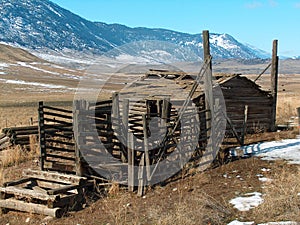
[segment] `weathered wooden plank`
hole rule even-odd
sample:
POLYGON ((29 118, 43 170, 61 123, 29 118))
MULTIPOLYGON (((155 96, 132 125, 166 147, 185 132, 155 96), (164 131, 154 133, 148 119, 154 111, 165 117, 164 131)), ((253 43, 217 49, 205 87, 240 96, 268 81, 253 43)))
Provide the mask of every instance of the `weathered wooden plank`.
POLYGON ((51 128, 56 129, 57 129, 57 132, 65 131, 70 132, 72 132, 73 129, 72 126, 70 126, 66 127, 54 124, 45 124, 44 127, 44 129, 50 129, 48 128, 53 129, 51 128))
POLYGON ((70 110, 64 109, 51 106, 45 106, 44 104, 43 109, 47 109, 56 111, 70 114, 73 112, 70 110))
POLYGON ((45 112, 44 110, 44 115, 58 117, 59 118, 63 118, 72 120, 73 119, 71 115, 65 115, 57 113, 51 112, 45 112))
POLYGON ((75 161, 75 157, 76 156, 72 157, 61 155, 59 155, 47 153, 47 159, 50 158, 54 158, 64 160, 71 161, 75 161))
POLYGON ((72 126, 72 122, 68 122, 61 120, 59 120, 55 118, 56 119, 48 118, 44 118, 44 120, 48 122, 52 122, 56 124, 61 124, 69 126, 72 126))
POLYGON ((139 166, 138 175, 138 191, 137 195, 139 196, 143 196, 144 190, 144 167, 145 159, 145 155, 143 152, 139 166))
POLYGON ((0 200, 0 207, 2 208, 6 208, 21 211, 32 213, 39 214, 47 216, 55 217, 60 218, 63 214, 63 210, 60 208, 54 208, 52 209, 40 204, 28 203, 20 201, 13 199, 7 199, 3 200, 0 200))
POLYGON ((6 142, 10 141, 10 138, 9 137, 5 137, 0 140, 0 145, 1 145, 6 142))
POLYGON ((108 105, 112 104, 112 100, 110 99, 106 99, 108 100, 100 100, 96 102, 95 106, 100 107, 102 107, 104 105, 108 105))
POLYGON ((47 132, 49 131, 45 130, 45 134, 48 136, 53 137, 59 137, 63 138, 68 139, 71 141, 73 138, 73 132, 68 132, 64 131, 63 133, 58 133, 50 131, 52 132, 47 132))
POLYGON ((70 184, 79 184, 81 185, 87 182, 87 178, 78 176, 65 174, 53 172, 37 171, 38 170, 25 169, 27 170, 23 170, 23 176, 28 177, 32 177, 38 179, 49 181, 65 183, 70 184))
POLYGON ((48 190, 47 193, 49 195, 55 195, 65 193, 71 190, 78 189, 78 188, 82 188, 84 186, 82 185, 65 185, 65 186, 54 189, 48 190))
MULTIPOLYGON (((53 150, 60 152, 75 153, 75 149, 70 149, 59 147, 48 145, 46 145, 46 151, 51 150, 49 151, 53 150)), ((49 154, 46 155, 49 156, 49 154)))
POLYGON ((28 130, 16 131, 15 130, 14 135, 18 136, 21 135, 27 135, 28 136, 29 135, 38 134, 38 129, 34 130, 28 130))
POLYGON ((54 143, 64 145, 71 146, 75 146, 75 143, 71 141, 70 142, 58 140, 56 139, 47 138, 46 142, 50 143, 54 143))
POLYGON ((67 196, 63 196, 59 201, 52 202, 48 202, 47 204, 48 208, 52 208, 50 209, 57 208, 66 208, 66 206, 70 206, 68 205, 74 206, 74 204, 81 204, 84 197, 83 195, 79 194, 68 194, 67 196))
POLYGON ((40 193, 30 189, 27 189, 14 186, 9 186, 5 187, 0 187, 0 192, 3 193, 20 197, 29 197, 44 201, 56 201, 60 199, 60 196, 58 195, 51 195, 40 193))
POLYGON ((2 139, 2 138, 6 137, 6 134, 2 133, 0 135, 0 139, 2 139))
POLYGON ((33 130, 37 130, 38 128, 38 126, 26 126, 22 127, 16 127, 4 128, 3 131, 4 131, 3 133, 13 132, 18 131, 33 130))
POLYGON ((61 171, 62 172, 67 172, 65 171, 71 172, 75 172, 75 164, 70 162, 72 164, 67 164, 66 162, 62 162, 54 161, 48 159, 44 161, 44 167, 48 169, 46 170, 49 170, 57 172, 61 171))
POLYGON ((4 187, 13 186, 14 186, 25 183, 29 182, 36 179, 29 177, 26 178, 24 178, 14 181, 7 182, 3 184, 4 187))

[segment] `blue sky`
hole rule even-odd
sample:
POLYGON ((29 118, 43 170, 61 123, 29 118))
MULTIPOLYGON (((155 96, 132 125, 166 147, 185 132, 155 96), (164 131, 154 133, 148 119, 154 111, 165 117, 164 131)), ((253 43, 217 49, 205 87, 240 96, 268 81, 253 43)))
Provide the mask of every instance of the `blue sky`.
POLYGON ((247 43, 266 51, 271 52, 273 38, 279 40, 279 54, 286 56, 300 56, 300 0, 204 0, 114 0, 50 0, 88 20, 109 23, 118 23, 133 27, 165 28, 188 33, 200 33, 206 29, 213 33, 226 33, 231 35, 239 41, 243 43, 247 43))

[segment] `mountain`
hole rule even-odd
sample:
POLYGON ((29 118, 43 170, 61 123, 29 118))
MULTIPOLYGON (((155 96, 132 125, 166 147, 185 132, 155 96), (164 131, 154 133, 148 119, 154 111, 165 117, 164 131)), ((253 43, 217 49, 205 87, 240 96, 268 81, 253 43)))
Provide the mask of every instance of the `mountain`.
MULTIPOLYGON (((178 60, 189 61, 198 60, 203 55, 201 34, 193 34, 183 33, 165 29, 133 28, 118 24, 108 24, 100 22, 91 22, 47 0, 0 0, 0 41, 6 43, 36 51, 43 52, 51 51, 60 52, 71 55, 75 52, 79 52, 87 54, 101 54, 105 53, 111 56, 122 58, 130 56, 139 56, 147 59, 154 58, 157 60, 178 60)), ((269 55, 262 51, 252 47, 240 43, 231 36, 227 34, 210 34, 211 48, 211 52, 214 58, 239 58, 248 59, 269 57, 269 55)))

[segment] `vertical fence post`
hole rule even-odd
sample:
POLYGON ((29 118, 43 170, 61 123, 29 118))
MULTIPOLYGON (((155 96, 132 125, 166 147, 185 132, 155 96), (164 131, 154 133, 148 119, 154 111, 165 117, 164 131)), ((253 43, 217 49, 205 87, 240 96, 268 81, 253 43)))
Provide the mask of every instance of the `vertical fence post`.
POLYGON ((278 40, 274 40, 273 42, 272 57, 271 77, 271 87, 272 103, 271 122, 270 130, 273 131, 277 130, 276 129, 276 117, 277 99, 278 80, 278 63, 279 59, 277 55, 278 45, 278 40))
POLYGON ((145 154, 143 153, 140 161, 138 173, 138 191, 137 195, 140 196, 142 196, 144 192, 144 170, 145 158, 145 154))
POLYGON ((80 157, 80 142, 79 138, 80 138, 79 128, 79 124, 80 118, 79 119, 80 109, 80 104, 81 104, 79 100, 77 100, 74 102, 73 109, 73 131, 74 135, 75 143, 75 167, 76 175, 81 176, 82 174, 81 175, 80 157), (76 135, 78 136, 75 137, 75 134, 76 135))
POLYGON ((247 131, 247 127, 248 113, 248 105, 245 105, 244 111, 244 115, 243 128, 241 140, 242 145, 244 145, 246 132, 247 131))
POLYGON ((204 30, 202 34, 203 38, 204 62, 208 63, 208 68, 205 74, 204 86, 205 92, 205 97, 206 117, 206 127, 207 131, 206 136, 208 140, 207 145, 209 151, 211 152, 213 147, 212 138, 213 130, 212 132, 213 126, 212 128, 213 114, 213 105, 214 105, 212 93, 212 64, 210 58, 211 58, 210 51, 209 35, 209 31, 205 30, 204 30))
POLYGON ((150 181, 151 172, 150 169, 150 165, 149 148, 148 138, 147 123, 147 115, 145 114, 142 115, 143 122, 143 126, 144 142, 144 150, 145 160, 146 168, 147 180, 150 181))
POLYGON ((134 138, 133 133, 129 132, 128 133, 128 168, 128 187, 129 191, 134 191, 135 182, 134 167, 135 162, 134 157, 135 156, 134 151, 135 146, 134 143, 134 138))
POLYGON ((297 108, 298 119, 298 123, 299 135, 298 134, 297 138, 300 138, 300 107, 297 108))
POLYGON ((41 170, 44 170, 44 162, 46 158, 46 150, 45 129, 44 112, 43 106, 43 102, 39 102, 38 109, 38 128, 39 136, 40 154, 40 166, 41 170))

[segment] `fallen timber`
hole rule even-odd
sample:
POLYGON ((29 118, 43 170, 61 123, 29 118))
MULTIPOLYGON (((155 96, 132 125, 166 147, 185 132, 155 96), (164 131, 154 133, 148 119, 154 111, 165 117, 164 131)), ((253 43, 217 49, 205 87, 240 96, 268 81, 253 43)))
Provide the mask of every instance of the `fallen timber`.
POLYGON ((53 217, 61 217, 70 208, 81 207, 85 200, 83 196, 84 188, 89 185, 87 178, 73 175, 62 174, 55 172, 50 172, 31 170, 23 170, 23 178, 19 180, 5 183, 3 187, 0 188, 0 208, 8 210, 10 209, 45 215, 53 217))

